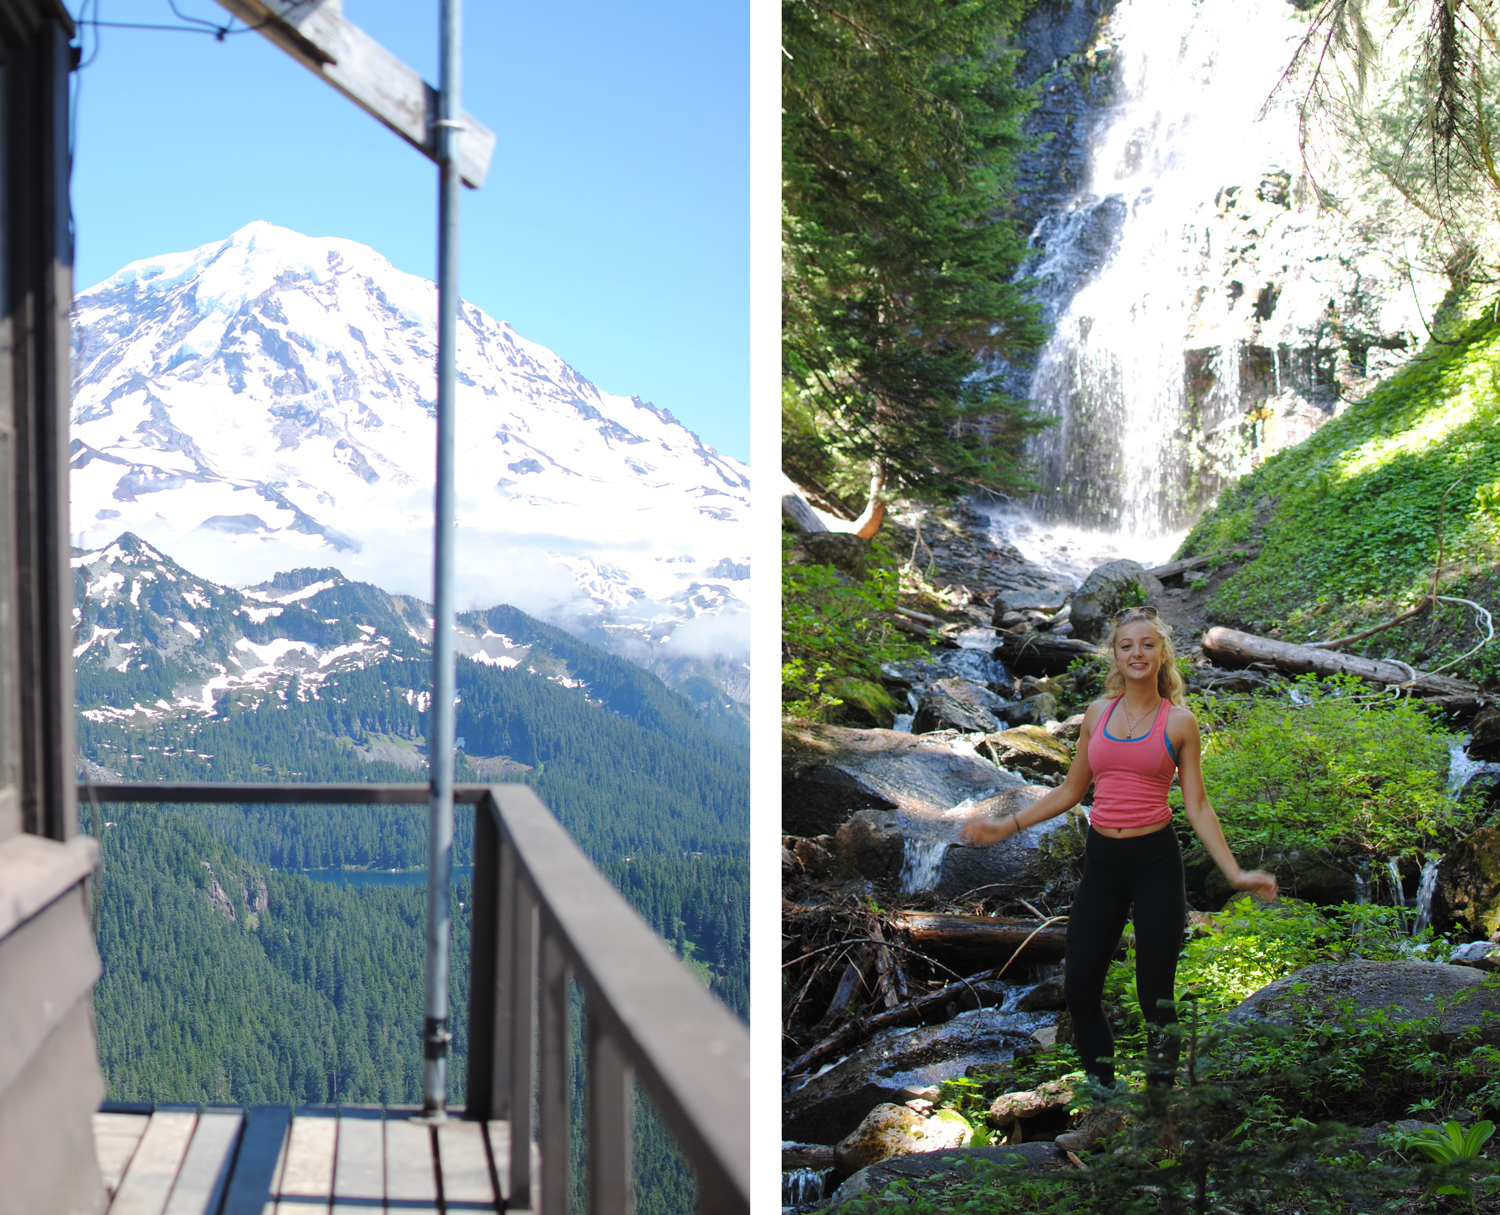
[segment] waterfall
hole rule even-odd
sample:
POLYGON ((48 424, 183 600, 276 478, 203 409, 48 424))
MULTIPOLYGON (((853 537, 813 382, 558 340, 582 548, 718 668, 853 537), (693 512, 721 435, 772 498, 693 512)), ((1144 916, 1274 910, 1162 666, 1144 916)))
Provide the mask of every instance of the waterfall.
POLYGON ((822 1202, 826 1197, 826 1184, 832 1173, 832 1169, 815 1169, 806 1167, 782 1172, 782 1208, 805 1206, 822 1202))
POLYGON ((1432 897, 1436 886, 1439 857, 1431 857, 1423 866, 1415 900, 1416 919, 1412 929, 1415 934, 1429 925, 1432 897))
POLYGON ((951 842, 944 839, 918 839, 908 836, 903 841, 903 865, 899 880, 902 892, 909 894, 929 890, 934 886, 940 871, 943 858, 951 842))
POLYGON ((1145 538, 1183 526, 1223 479, 1248 467, 1221 468, 1207 479, 1193 434, 1244 428, 1242 385, 1255 380, 1255 397, 1279 394, 1281 380, 1293 378, 1285 320, 1299 291, 1267 284, 1255 265, 1266 227, 1286 212, 1292 171, 1299 168, 1295 122, 1290 106, 1278 103, 1260 114, 1304 27, 1285 0, 1206 4, 1198 0, 1122 0, 1104 31, 1114 48, 1115 100, 1092 131, 1087 181, 1061 212, 1042 217, 1031 237, 1033 253, 1025 271, 1038 282, 1043 315, 1055 328, 1032 373, 1029 396, 1038 410, 1058 422, 1034 441, 1044 486, 1037 503, 1047 515, 1145 538), (1242 347, 1250 334, 1262 343, 1254 366, 1245 365, 1242 347), (1251 212, 1225 223, 1226 210, 1251 212))
POLYGON ((1392 904, 1397 907, 1405 908, 1408 904, 1404 893, 1403 884, 1399 868, 1399 858, 1394 856, 1387 859, 1386 867, 1390 885, 1392 904))

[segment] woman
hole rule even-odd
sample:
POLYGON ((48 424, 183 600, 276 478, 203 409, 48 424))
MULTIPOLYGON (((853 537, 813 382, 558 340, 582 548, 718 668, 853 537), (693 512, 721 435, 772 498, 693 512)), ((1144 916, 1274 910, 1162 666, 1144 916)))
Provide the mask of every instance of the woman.
MULTIPOLYGON (((1152 608, 1130 608, 1117 614, 1105 645, 1115 661, 1106 682, 1106 697, 1091 704, 1084 717, 1074 759, 1065 782, 1023 810, 999 820, 971 819, 961 834, 967 844, 994 844, 1078 805, 1093 783, 1095 789, 1081 879, 1070 910, 1066 939, 1064 995, 1073 1022, 1074 1042, 1085 1069, 1104 1091, 1114 1087, 1113 1037, 1101 1003, 1106 973, 1128 919, 1134 922, 1138 1002, 1148 1023, 1147 1083, 1172 1085, 1177 1063, 1174 980, 1186 917, 1183 865, 1167 799, 1174 773, 1179 779, 1187 821, 1232 888, 1250 891, 1266 902, 1277 897, 1277 882, 1269 872, 1240 870, 1203 788, 1199 724, 1185 706, 1169 628, 1152 608)), ((1113 1129, 1109 1118, 1088 1120, 1077 1134, 1059 1137, 1060 1145, 1076 1151, 1113 1129)))

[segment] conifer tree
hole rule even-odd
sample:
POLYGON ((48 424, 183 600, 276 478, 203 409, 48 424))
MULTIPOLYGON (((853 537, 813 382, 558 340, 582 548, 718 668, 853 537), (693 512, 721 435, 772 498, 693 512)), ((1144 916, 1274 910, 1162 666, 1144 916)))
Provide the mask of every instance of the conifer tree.
POLYGON ((1036 309, 1015 274, 1026 246, 1006 212, 1014 157, 1024 144, 1021 123, 1033 100, 1014 80, 1014 56, 1004 41, 1024 7, 1023 0, 786 0, 783 6, 783 400, 784 466, 789 476, 828 504, 876 502, 884 493, 906 492, 940 500, 983 486, 1008 490, 1024 484, 1019 444, 1041 424, 992 375, 993 361, 1034 350, 1043 336, 1036 309))

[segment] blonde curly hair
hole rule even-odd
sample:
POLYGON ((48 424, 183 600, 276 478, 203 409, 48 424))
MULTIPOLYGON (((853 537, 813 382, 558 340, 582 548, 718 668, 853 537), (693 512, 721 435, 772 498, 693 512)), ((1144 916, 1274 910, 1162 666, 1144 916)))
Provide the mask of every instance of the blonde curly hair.
POLYGON ((1158 673, 1158 692, 1169 703, 1181 706, 1185 705, 1185 686, 1177 667, 1171 627, 1151 607, 1135 607, 1117 613, 1102 646, 1111 658, 1111 667, 1105 682, 1105 694, 1109 697, 1118 697, 1124 694, 1126 686, 1125 678, 1114 658, 1114 640, 1119 629, 1129 624, 1144 622, 1150 624, 1158 639, 1163 661, 1158 673))

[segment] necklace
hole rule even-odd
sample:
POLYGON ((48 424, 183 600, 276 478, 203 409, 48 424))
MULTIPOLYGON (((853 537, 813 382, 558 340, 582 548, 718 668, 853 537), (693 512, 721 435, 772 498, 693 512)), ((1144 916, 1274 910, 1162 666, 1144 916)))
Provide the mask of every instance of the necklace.
POLYGON ((1133 719, 1128 723, 1124 739, 1131 740, 1135 730, 1145 719, 1146 715, 1153 715, 1160 709, 1161 699, 1159 696, 1157 703, 1149 712, 1133 719))

